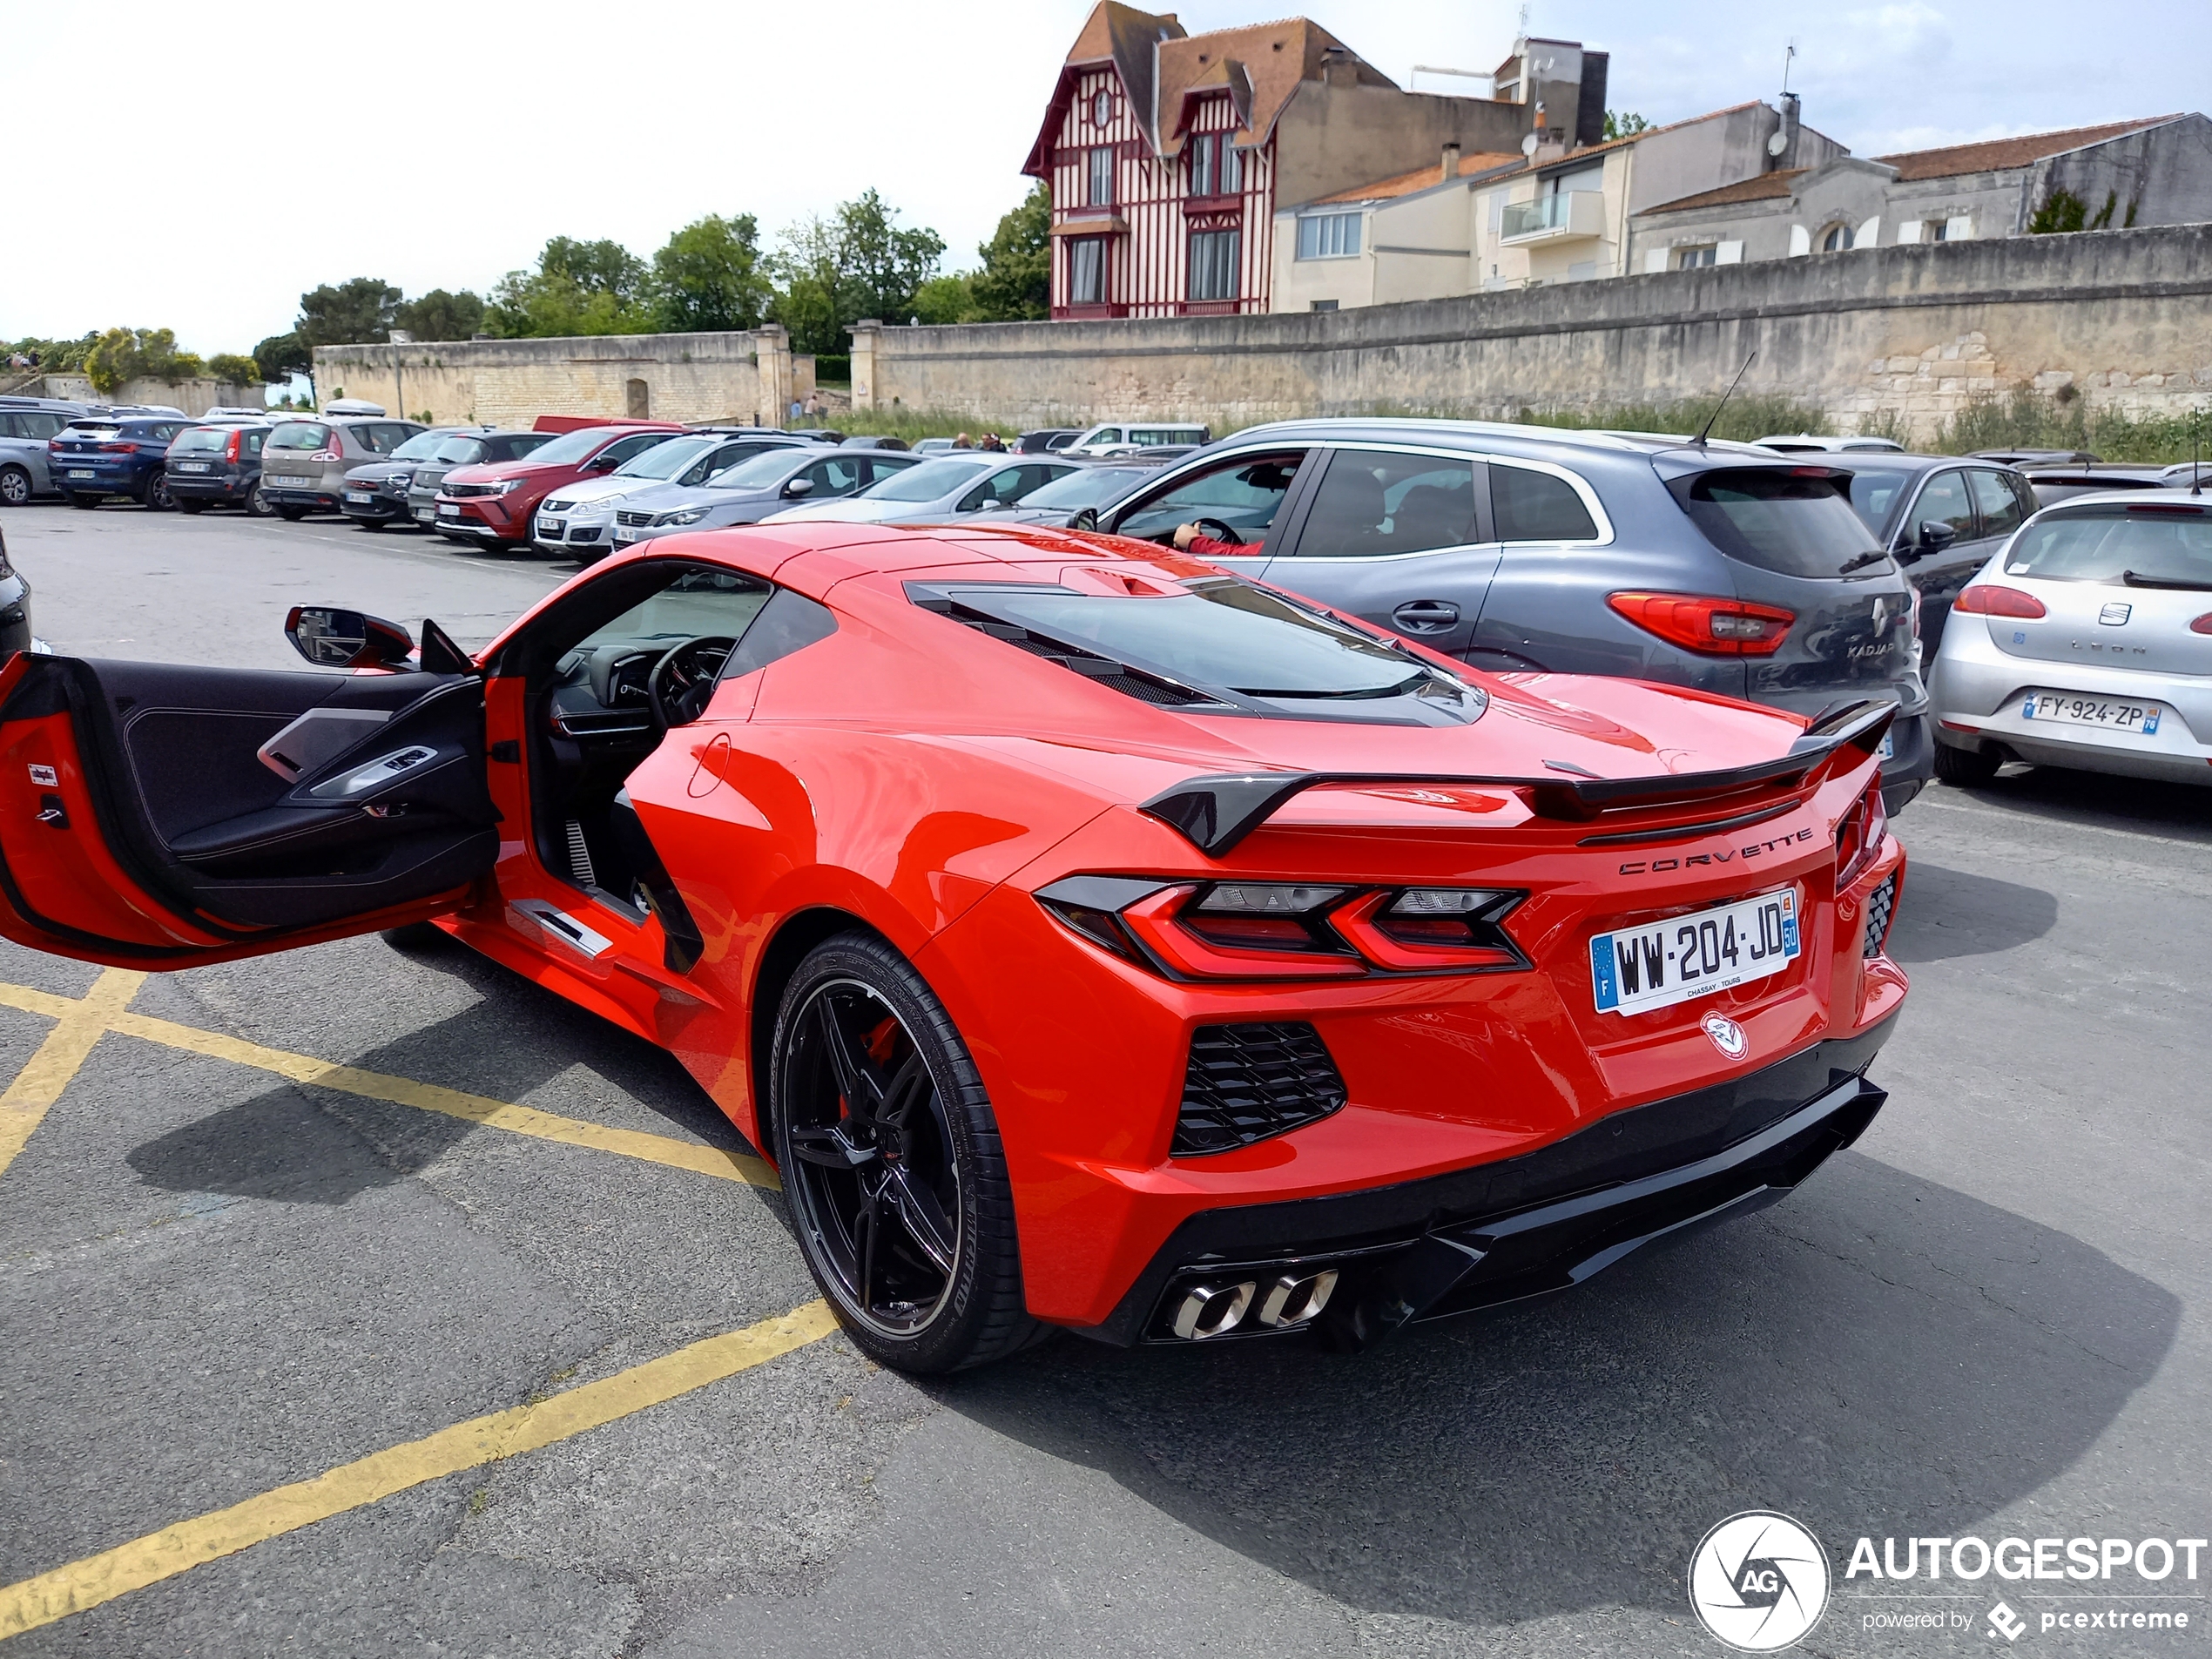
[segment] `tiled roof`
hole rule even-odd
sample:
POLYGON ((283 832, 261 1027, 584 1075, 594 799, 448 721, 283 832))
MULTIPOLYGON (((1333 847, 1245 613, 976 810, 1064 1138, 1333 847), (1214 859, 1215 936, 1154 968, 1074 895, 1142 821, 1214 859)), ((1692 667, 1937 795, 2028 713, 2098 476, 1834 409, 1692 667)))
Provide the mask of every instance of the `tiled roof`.
POLYGON ((1658 213, 1713 207, 1757 200, 1786 198, 1794 192, 1794 182, 1811 169, 1800 168, 1764 173, 1642 210, 1645 213, 1658 213))
POLYGON ((1897 169, 1901 182, 2022 167, 2047 158, 2180 118, 2168 115, 1878 157, 1878 160, 1897 169))
MULTIPOLYGON (((1440 157, 1438 163, 1399 175, 1316 199, 1316 205, 1367 201, 1398 198, 1439 185, 1447 182, 1440 157)), ((1462 157, 1459 176, 1467 177, 1521 162, 1522 157, 1510 152, 1479 152, 1462 157)))
MULTIPOLYGON (((1324 51, 1343 44, 1325 29, 1305 18, 1291 18, 1161 41, 1157 48, 1159 152, 1170 155, 1179 151, 1185 93, 1225 82, 1229 64, 1239 65, 1249 82, 1249 107, 1238 107, 1246 144, 1264 141, 1301 81, 1320 78, 1324 51)), ((1393 88, 1396 84, 1345 48, 1363 84, 1393 88)))

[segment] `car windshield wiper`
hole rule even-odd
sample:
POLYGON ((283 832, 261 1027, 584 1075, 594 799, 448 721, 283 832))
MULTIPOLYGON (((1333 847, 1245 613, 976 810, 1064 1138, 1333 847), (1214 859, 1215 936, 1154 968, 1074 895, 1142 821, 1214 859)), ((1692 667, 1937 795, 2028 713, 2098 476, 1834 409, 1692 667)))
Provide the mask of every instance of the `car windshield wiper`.
POLYGON ((1430 672, 1425 668, 1403 681, 1386 686, 1339 691, 1302 689, 1295 690, 1239 687, 1231 688, 1245 696, 1284 699, 1382 699, 1407 694, 1432 678, 1430 672))
POLYGON ((2167 590, 2212 591, 2212 581, 2198 581, 2183 578, 2146 576, 2130 570, 2121 572, 2121 582, 2129 587, 2167 590))
POLYGON ((1854 556, 1839 567, 1838 575, 1846 575, 1888 558, 1890 555, 1885 550, 1878 549, 1854 556))

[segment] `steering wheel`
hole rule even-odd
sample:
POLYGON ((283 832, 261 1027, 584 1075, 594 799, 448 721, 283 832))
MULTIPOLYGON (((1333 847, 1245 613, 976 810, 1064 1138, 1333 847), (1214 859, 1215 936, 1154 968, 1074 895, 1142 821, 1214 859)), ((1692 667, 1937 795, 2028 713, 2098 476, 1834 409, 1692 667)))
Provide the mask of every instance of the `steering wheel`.
POLYGON ((652 719, 662 729, 691 723, 704 711, 727 654, 736 647, 734 637, 698 636, 683 641, 659 658, 645 680, 652 719), (709 664, 699 660, 701 652, 718 647, 721 656, 709 664))
POLYGON ((1211 539, 1244 546, 1244 538, 1235 528, 1218 517, 1206 516, 1190 521, 1200 532, 1211 539))

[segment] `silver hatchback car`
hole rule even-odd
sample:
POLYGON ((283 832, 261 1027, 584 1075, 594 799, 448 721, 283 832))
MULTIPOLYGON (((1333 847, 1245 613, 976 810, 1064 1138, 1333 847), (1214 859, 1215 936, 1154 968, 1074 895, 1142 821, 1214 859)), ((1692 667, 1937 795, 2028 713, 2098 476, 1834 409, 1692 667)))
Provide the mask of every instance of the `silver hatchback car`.
POLYGON ((2212 786, 2212 498, 2171 489, 2080 496, 2040 511, 2022 526, 1958 597, 1932 671, 1931 693, 1937 724, 1934 772, 1947 784, 1986 784, 2006 759, 2212 786))
POLYGON ((264 444, 262 487, 264 497, 281 517, 295 522, 312 512, 340 512, 346 473, 357 466, 388 459, 410 438, 426 429, 421 423, 383 417, 327 413, 322 417, 281 421, 272 431, 264 444))

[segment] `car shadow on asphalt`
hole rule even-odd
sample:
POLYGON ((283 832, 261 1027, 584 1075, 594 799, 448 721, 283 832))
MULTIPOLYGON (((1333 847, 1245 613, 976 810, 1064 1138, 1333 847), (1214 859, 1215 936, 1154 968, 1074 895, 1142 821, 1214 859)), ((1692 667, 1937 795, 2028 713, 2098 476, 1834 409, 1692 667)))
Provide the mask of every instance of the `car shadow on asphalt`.
POLYGON ((1956 958, 1998 953, 2029 944, 2050 932, 2059 919, 2057 895, 2041 888, 1965 872, 1916 858, 1908 865, 1901 904, 1888 941, 1888 954, 1908 967, 1956 958))
MULTIPOLYGON (((617 1127, 688 1136, 732 1152, 759 1156, 675 1057, 460 945, 449 941, 406 953, 426 970, 455 976, 480 994, 465 1009, 379 1047, 342 1057, 349 1066, 507 1101, 617 1127), (610 1088, 628 1103, 610 1110, 610 1088)), ((165 1190, 342 1205, 364 1190, 407 1179, 468 1137, 505 1133, 436 1112, 286 1082, 219 1109, 132 1149, 126 1162, 145 1182, 165 1190)))
POLYGON ((2178 1299, 2078 1240, 1855 1153, 1843 1154, 1784 1204, 1751 1220, 1641 1255, 1575 1292, 1423 1329, 1360 1356, 1338 1357, 1294 1339, 1116 1351, 1066 1337, 1017 1361, 932 1387, 943 1406, 1061 1459, 1096 1468, 1161 1512, 1258 1562, 1368 1612, 1499 1627, 1610 1605, 1683 1612, 1680 1584, 1695 1543, 1711 1525, 1744 1508, 1778 1508, 1812 1527, 1840 1564, 1858 1535, 1967 1535, 2081 1459, 2158 1369, 2176 1339, 2178 1299))
MULTIPOLYGON (((2107 827, 2132 833, 2164 832, 2212 845, 2212 770, 2207 770, 2205 786, 2049 766, 2008 765, 1989 784, 1975 786, 1945 785, 1946 791, 2059 824, 2076 823, 2107 827)), ((1909 836, 1910 819, 1902 826, 1909 836)))

